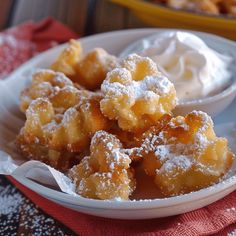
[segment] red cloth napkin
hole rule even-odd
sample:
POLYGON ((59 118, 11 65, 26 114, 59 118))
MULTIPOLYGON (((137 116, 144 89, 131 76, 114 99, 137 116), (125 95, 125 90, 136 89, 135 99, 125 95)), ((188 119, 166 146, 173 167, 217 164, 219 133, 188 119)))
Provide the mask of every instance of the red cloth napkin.
POLYGON ((141 236, 188 236, 211 235, 213 234, 221 236, 226 235, 236 229, 236 192, 231 194, 217 202, 198 210, 180 215, 171 217, 147 220, 118 220, 101 218, 84 214, 65 208, 42 197, 36 193, 25 187, 10 176, 10 181, 24 194, 32 201, 47 213, 62 223, 75 232, 80 235, 94 235, 99 236, 110 235, 114 236, 118 235, 141 236))
POLYGON ((47 18, 39 23, 29 22, 11 28, 0 33, 0 79, 5 77, 13 70, 33 56, 40 52, 45 50, 60 43, 66 42, 71 38, 77 38, 78 36, 72 31, 65 26, 51 18, 47 18))
MULTIPOLYGON (((236 229, 236 191, 219 201, 201 209, 181 215, 166 218, 147 220, 115 220, 96 217, 83 214, 63 207, 44 198, 20 184, 14 179, 10 177, 10 181, 31 200, 44 211, 80 235, 140 235, 144 236, 149 235, 163 236, 168 235, 174 236, 190 235, 188 236, 201 235, 226 235, 236 229)), ((58 43, 65 42, 71 38, 75 38, 76 34, 72 32, 66 27, 52 19, 47 19, 37 24, 32 22, 26 23, 10 29, 0 34, 0 76, 2 78, 19 65, 35 54, 58 43)))

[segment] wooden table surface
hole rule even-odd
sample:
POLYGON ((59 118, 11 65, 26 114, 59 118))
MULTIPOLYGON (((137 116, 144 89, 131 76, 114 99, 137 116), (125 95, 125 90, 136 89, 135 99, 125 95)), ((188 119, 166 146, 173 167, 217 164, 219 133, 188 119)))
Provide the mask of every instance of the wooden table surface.
POLYGON ((48 16, 51 16, 67 25, 79 34, 81 35, 85 35, 108 31, 129 28, 133 28, 148 27, 135 17, 129 10, 112 3, 108 0, 0 0, 0 30, 23 22, 29 20, 38 21, 48 16))

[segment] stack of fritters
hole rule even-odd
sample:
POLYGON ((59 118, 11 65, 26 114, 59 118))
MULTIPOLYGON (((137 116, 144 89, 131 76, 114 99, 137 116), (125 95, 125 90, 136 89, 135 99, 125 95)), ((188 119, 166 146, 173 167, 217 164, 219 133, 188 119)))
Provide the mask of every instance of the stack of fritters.
POLYGON ((69 171, 69 176, 75 183, 77 193, 87 198, 104 199, 129 199, 135 189, 136 184, 135 175, 135 166, 139 165, 147 175, 151 176, 156 185, 165 196, 172 196, 190 192, 206 187, 215 183, 228 171, 232 164, 234 156, 228 147, 226 139, 216 137, 213 128, 213 122, 207 114, 199 111, 193 111, 185 117, 180 116, 174 117, 171 112, 177 104, 176 92, 173 84, 157 70, 157 66, 151 59, 133 54, 124 59, 120 60, 101 49, 95 49, 84 56, 79 42, 72 40, 52 65, 50 70, 39 70, 33 74, 31 84, 22 92, 20 108, 26 115, 26 121, 17 138, 17 145, 20 151, 28 158, 42 161, 62 171, 69 171))

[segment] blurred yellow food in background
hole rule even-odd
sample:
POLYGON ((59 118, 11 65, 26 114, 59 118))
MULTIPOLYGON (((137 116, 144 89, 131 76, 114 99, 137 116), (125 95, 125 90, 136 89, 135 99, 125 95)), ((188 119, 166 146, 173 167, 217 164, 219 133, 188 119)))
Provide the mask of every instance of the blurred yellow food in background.
POLYGON ((114 3, 116 3, 128 8, 134 12, 140 19, 151 26, 159 27, 174 28, 188 29, 202 31, 217 34, 230 39, 236 40, 236 17, 231 17, 223 15, 218 15, 216 16, 198 13, 189 12, 181 10, 177 10, 156 4, 147 2, 142 0, 110 0, 114 3))

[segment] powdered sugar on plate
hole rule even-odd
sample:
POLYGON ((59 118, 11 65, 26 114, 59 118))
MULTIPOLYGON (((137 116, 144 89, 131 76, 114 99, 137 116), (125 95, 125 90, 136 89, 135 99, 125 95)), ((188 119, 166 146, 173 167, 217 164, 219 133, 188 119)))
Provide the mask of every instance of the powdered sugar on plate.
POLYGON ((27 199, 14 187, 7 182, 5 184, 4 178, 1 179, 0 194, 0 213, 1 217, 0 230, 0 235, 9 236, 14 236, 16 235, 23 236, 30 233, 30 235, 34 236, 43 235, 51 235, 49 236, 58 235, 62 236, 69 235, 64 232, 59 224, 52 218, 42 213, 40 209, 35 205, 27 199))

